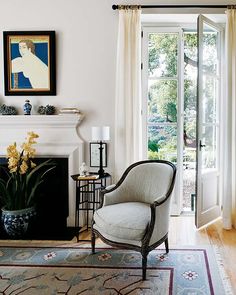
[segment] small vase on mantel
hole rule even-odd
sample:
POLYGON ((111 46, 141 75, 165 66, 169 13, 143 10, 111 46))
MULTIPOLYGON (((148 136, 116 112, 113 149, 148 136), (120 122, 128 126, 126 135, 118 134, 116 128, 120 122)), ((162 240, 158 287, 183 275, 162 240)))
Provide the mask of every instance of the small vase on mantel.
POLYGON ((29 100, 27 99, 25 102, 23 109, 24 111, 24 115, 30 115, 31 113, 32 105, 31 105, 29 100))

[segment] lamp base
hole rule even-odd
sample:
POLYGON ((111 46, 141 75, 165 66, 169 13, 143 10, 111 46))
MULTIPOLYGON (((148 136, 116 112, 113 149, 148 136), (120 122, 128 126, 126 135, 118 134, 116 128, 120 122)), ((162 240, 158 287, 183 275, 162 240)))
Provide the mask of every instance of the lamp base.
POLYGON ((103 177, 104 176, 103 161, 103 143, 101 140, 99 143, 100 159, 100 166, 98 171, 99 177, 103 177))

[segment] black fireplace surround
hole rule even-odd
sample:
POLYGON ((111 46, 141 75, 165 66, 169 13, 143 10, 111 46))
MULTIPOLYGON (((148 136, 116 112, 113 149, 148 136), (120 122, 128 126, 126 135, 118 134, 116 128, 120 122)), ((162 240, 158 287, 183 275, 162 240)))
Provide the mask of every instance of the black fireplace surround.
MULTIPOLYGON (((67 239, 68 235, 69 235, 67 226, 68 208, 68 200, 69 196, 68 191, 68 158, 53 158, 53 160, 56 164, 56 168, 52 170, 46 175, 45 180, 40 187, 38 196, 36 209, 37 213, 35 221, 31 230, 26 234, 25 239, 34 239, 38 240, 45 239, 67 239)), ((4 231, 2 227, 2 223, 1 221, 0 232, 0 239, 4 239, 8 238, 4 231)), ((38 164, 50 158, 43 157, 45 158, 35 158, 34 161, 37 165, 38 164)), ((0 165, 7 165, 5 158, 0 158, 0 165)))

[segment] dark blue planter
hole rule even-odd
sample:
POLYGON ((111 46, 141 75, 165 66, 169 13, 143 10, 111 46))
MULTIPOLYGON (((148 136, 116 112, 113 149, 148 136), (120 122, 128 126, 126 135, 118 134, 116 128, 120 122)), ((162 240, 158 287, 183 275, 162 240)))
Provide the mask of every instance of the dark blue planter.
POLYGON ((27 208, 25 209, 12 211, 6 210, 2 207, 2 220, 4 228, 9 237, 17 239, 24 237, 28 230, 29 230, 30 226, 34 219, 36 215, 36 212, 34 207, 30 207, 32 208, 27 208))

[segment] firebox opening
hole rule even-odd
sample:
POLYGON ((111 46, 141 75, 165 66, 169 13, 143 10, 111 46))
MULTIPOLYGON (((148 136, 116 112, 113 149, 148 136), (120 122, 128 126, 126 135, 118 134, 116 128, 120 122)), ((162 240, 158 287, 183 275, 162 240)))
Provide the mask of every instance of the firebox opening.
MULTIPOLYGON (((37 216, 34 224, 31 231, 27 235, 25 238, 30 239, 67 239, 68 235, 69 235, 67 225, 67 218, 69 214, 68 203, 69 199, 68 186, 68 158, 54 158, 53 156, 53 160, 56 164, 56 168, 52 170, 46 175, 45 180, 40 187, 36 206, 37 216)), ((43 157, 41 158, 35 158, 34 160, 36 164, 38 164, 50 158, 48 157, 43 157)), ((0 165, 7 165, 6 158, 0 158, 0 165)), ((0 234, 0 238, 7 238, 2 228, 1 227, 0 234)))

